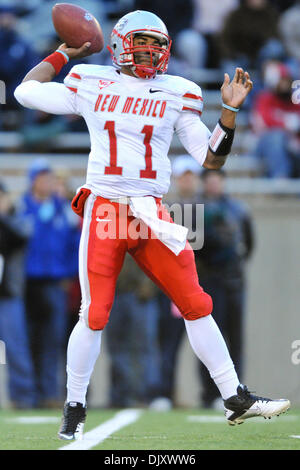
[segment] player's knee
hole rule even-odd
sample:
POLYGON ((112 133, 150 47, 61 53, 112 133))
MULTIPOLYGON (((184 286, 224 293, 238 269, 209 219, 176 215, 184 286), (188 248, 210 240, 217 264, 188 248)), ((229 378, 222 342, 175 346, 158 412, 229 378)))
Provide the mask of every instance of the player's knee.
POLYGON ((88 311, 84 312, 83 312, 82 316, 85 322, 86 326, 92 330, 96 331, 97 330, 103 330, 108 322, 110 311, 111 310, 100 308, 90 307, 88 311))
POLYGON ((88 325, 91 330, 96 331, 103 330, 107 323, 107 321, 97 321, 94 320, 88 323, 90 324, 88 325))
POLYGON ((103 330, 108 322, 109 316, 109 312, 103 312, 103 313, 89 319, 89 327, 93 330, 103 330))
POLYGON ((187 320, 195 320, 199 318, 204 317, 212 313, 213 307, 213 302, 211 296, 205 292, 200 293, 189 298, 189 304, 187 308, 182 312, 183 317, 187 320))

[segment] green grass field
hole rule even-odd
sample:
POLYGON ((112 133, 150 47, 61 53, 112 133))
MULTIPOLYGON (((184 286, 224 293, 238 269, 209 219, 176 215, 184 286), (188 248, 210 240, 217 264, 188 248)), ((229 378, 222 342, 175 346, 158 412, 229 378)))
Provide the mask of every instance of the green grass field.
MULTIPOLYGON (((140 416, 136 421, 109 435, 104 441, 93 447, 93 450, 106 450, 110 451, 123 450, 219 450, 300 450, 300 438, 291 438, 291 434, 300 437, 300 409, 292 409, 281 416, 266 420, 262 418, 250 419, 241 425, 232 427, 228 425, 220 412, 192 409, 182 409, 161 413, 142 410, 140 416)), ((60 410, 54 411, 41 410, 33 411, 11 411, 1 410, 0 415, 0 450, 56 450, 69 444, 68 442, 59 440, 57 435, 61 414, 60 410)), ((85 432, 91 430, 115 416, 118 410, 96 410, 90 409, 88 413, 85 432)))

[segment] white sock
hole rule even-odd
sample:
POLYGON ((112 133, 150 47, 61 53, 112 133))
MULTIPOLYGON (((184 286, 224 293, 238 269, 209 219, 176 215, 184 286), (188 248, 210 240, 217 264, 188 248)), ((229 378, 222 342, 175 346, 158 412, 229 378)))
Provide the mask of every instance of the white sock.
POLYGON ((80 319, 74 328, 70 336, 68 345, 67 354, 67 402, 77 402, 82 403, 85 407, 87 389, 94 367, 96 361, 100 352, 102 330, 94 331, 87 327, 83 320, 80 319))
POLYGON ((186 329, 191 346, 197 356, 207 368, 211 376, 218 388, 223 399, 224 400, 237 393, 237 388, 240 383, 223 337, 216 323, 211 315, 206 316, 196 320, 190 321, 185 320, 186 329))

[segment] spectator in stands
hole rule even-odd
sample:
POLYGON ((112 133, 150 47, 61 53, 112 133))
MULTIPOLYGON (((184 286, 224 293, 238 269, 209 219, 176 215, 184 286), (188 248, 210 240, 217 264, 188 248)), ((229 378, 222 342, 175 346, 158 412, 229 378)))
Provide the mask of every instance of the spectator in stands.
POLYGON ((293 80, 290 69, 284 64, 272 61, 266 64, 263 75, 264 79, 265 89, 257 97, 254 103, 252 115, 252 122, 254 130, 258 136, 258 141, 256 151, 256 156, 264 163, 264 174, 269 177, 274 178, 300 177, 300 105, 292 102, 292 84, 293 80))
POLYGON ((279 28, 284 45, 289 56, 294 59, 297 70, 298 77, 299 77, 300 55, 300 33, 299 29, 300 19, 300 0, 297 0, 294 5, 285 11, 281 16, 279 22, 279 28))
POLYGON ((295 0, 271 0, 271 2, 276 8, 279 12, 280 14, 295 4, 295 0))
MULTIPOLYGON (((219 58, 218 35, 222 28, 225 19, 230 12, 238 6, 239 2, 238 0, 222 0, 221 2, 218 0, 193 0, 194 6, 193 22, 192 24, 194 33, 202 36, 206 42, 206 66, 210 68, 219 68, 219 58)), ((188 46, 194 53, 197 58, 197 54, 194 49, 196 44, 193 43, 188 46)))
MULTIPOLYGON (((74 277, 64 283, 67 297, 67 315, 68 319, 67 324, 67 331, 66 340, 68 339, 75 325, 78 321, 78 314, 80 310, 81 302, 81 294, 78 269, 77 270, 78 262, 77 257, 72 256, 71 261, 74 265, 71 270, 75 273, 74 277)), ((61 169, 55 171, 55 193, 58 197, 67 201, 71 202, 74 196, 74 191, 71 187, 69 177, 69 169, 61 169)), ((69 213, 68 211, 70 219, 75 228, 74 233, 74 238, 73 242, 75 250, 79 249, 80 236, 82 227, 82 219, 73 212, 69 213), (77 226, 78 230, 75 230, 77 226)), ((67 340, 66 345, 65 350, 67 349, 67 340)))
POLYGON ((27 240, 27 235, 23 226, 15 215, 13 207, 5 186, 0 181, 0 339, 4 341, 6 346, 8 365, 8 379, 9 397, 14 407, 19 408, 30 408, 34 406, 34 380, 32 360, 29 349, 28 334, 24 303, 24 256, 27 240))
POLYGON ((34 160, 29 172, 30 187, 27 193, 23 196, 19 206, 19 213, 30 234, 26 255, 26 308, 29 327, 30 343, 35 368, 36 404, 43 407, 57 406, 63 392, 60 388, 60 382, 59 377, 62 372, 62 353, 65 342, 67 324, 66 311, 66 293, 64 281, 74 277, 77 269, 78 237, 78 228, 74 224, 69 203, 55 194, 55 182, 53 173, 47 161, 43 159, 34 160))
POLYGON ((23 15, 29 12, 33 9, 40 5, 43 2, 48 0, 0 0, 0 6, 7 6, 8 4, 15 9, 18 13, 18 15, 23 15))
POLYGON ((18 33, 16 28, 17 18, 14 8, 10 7, 8 1, 8 6, 0 6, 0 78, 6 83, 7 106, 16 107, 16 102, 13 96, 13 92, 24 76, 24 71, 29 70, 37 63, 38 57, 30 45, 18 33))
POLYGON ((241 0, 241 5, 230 13, 225 21, 224 26, 220 34, 219 38, 221 61, 222 69, 231 75, 236 66, 242 67, 246 70, 250 68, 257 69, 262 60, 270 58, 281 58, 283 53, 283 47, 278 38, 278 14, 275 8, 271 6, 268 0, 241 0))
POLYGON ((132 10, 142 10, 149 11, 157 15, 161 18, 164 23, 168 25, 168 30, 169 34, 174 41, 177 34, 181 31, 191 26, 191 22, 193 14, 193 0, 173 0, 171 5, 169 2, 162 2, 159 0, 135 0, 132 10))
MULTIPOLYGON (((246 287, 245 280, 245 262, 250 258, 254 244, 254 235, 252 219, 248 209, 242 201, 231 197, 225 192, 225 173, 221 170, 203 170, 201 174, 202 190, 197 202, 204 204, 204 244, 202 249, 195 251, 196 264, 200 283, 206 292, 210 294, 214 300, 213 316, 220 328, 226 340, 239 377, 243 377, 243 351, 244 333, 243 328, 246 287)), ((202 403, 204 407, 214 407, 219 400, 218 391, 204 366, 199 363, 199 368, 203 386, 202 403)))
POLYGON ((2 108, 0 116, 0 129, 7 130, 14 130, 22 125, 23 116, 27 116, 28 112, 21 109, 14 98, 13 93, 16 86, 21 81, 24 74, 24 70, 28 70, 34 66, 38 60, 37 55, 29 44, 22 38, 17 31, 17 17, 14 8, 10 6, 9 2, 6 2, 6 5, 0 5, 0 79, 5 82, 6 90, 6 104, 2 108))
POLYGON ((159 381, 152 393, 153 398, 149 404, 150 409, 158 411, 167 411, 172 408, 176 399, 175 392, 176 367, 180 345, 185 333, 185 328, 183 318, 178 309, 163 292, 160 291, 157 298, 159 307, 159 313, 157 327, 157 349, 159 357, 159 371, 158 375, 159 381))
POLYGON ((116 294, 107 329, 107 342, 110 359, 110 407, 126 407, 138 405, 147 405, 155 395, 159 381, 159 360, 157 344, 157 323, 158 319, 157 288, 147 276, 142 273, 130 255, 126 255, 124 264, 118 280, 116 294))

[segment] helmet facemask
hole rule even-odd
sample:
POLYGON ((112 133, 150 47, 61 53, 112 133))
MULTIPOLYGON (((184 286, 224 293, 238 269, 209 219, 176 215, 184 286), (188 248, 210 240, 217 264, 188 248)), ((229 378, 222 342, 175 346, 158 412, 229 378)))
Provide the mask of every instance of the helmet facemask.
POLYGON ((170 55, 170 50, 172 41, 168 35, 160 31, 152 29, 144 29, 142 30, 137 30, 129 31, 122 39, 123 52, 120 53, 119 60, 117 65, 122 66, 129 66, 134 74, 137 78, 149 79, 154 77, 158 73, 162 73, 166 72, 170 55), (149 36, 158 40, 160 44, 142 45, 134 45, 134 39, 139 36, 149 36))

